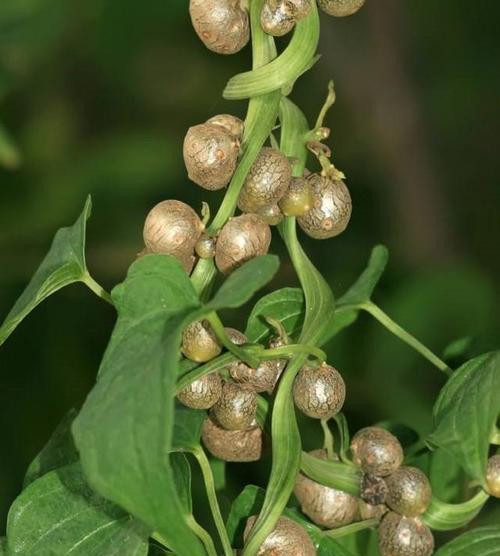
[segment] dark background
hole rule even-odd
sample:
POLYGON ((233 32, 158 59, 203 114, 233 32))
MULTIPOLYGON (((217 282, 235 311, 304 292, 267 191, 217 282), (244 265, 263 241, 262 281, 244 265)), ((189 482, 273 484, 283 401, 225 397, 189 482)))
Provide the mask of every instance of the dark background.
MULTIPOLYGON (((303 238, 306 248, 337 294, 344 291, 363 267, 374 243, 387 244, 392 261, 375 297, 383 308, 439 354, 454 339, 471 336, 473 353, 499 346, 499 234, 500 34, 500 3, 484 0, 367 0, 367 6, 352 19, 322 18, 321 60, 297 85, 292 96, 313 122, 324 98, 328 79, 336 80, 337 101, 328 119, 335 164, 346 173, 355 208, 349 230, 334 241, 320 242, 303 238)), ((186 128, 222 111, 244 115, 245 103, 223 101, 220 94, 228 78, 250 66, 250 49, 229 58, 207 52, 191 29, 185 0, 3 0, 0 4, 0 120, 19 147, 22 158, 18 168, 0 169, 0 320, 7 313, 46 252, 56 228, 74 222, 89 192, 95 205, 88 232, 88 264, 94 276, 108 288, 119 282, 141 247, 142 222, 149 208, 164 198, 179 198, 198 208, 207 199, 215 210, 220 198, 188 182, 180 153, 186 128)), ((114 311, 79 284, 60 292, 36 309, 0 350, 0 425, 3 437, 0 461, 0 520, 3 524, 9 505, 21 487, 24 470, 68 408, 80 405, 91 386, 114 321, 114 311)), ((403 422, 424 433, 430 429, 430 409, 444 379, 437 370, 365 316, 328 346, 331 362, 341 369, 349 385, 346 412, 353 429, 383 419, 403 422)), ((272 287, 296 284, 290 266, 285 264, 272 287)), ((232 313, 226 322, 241 324, 245 315, 232 313)), ((285 257, 277 240, 272 249, 285 257)))

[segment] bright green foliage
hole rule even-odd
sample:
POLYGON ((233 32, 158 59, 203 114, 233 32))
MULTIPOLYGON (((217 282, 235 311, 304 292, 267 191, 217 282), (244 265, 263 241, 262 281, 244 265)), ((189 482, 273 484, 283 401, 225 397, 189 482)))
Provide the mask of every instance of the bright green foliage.
POLYGON ((490 526, 474 529, 465 533, 454 539, 438 550, 434 556, 498 556, 500 553, 500 526, 490 526))

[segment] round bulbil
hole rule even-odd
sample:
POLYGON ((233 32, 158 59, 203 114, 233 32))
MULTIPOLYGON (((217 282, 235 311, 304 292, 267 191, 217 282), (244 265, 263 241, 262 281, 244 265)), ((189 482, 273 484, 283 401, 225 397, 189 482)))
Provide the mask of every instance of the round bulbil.
POLYGON ((255 368, 250 367, 242 362, 236 363, 230 367, 230 374, 234 381, 246 385, 257 393, 266 392, 272 392, 276 384, 283 369, 283 363, 279 360, 270 360, 268 361, 263 361, 255 368))
POLYGON ((382 520, 379 529, 379 548, 382 556, 431 556, 434 550, 434 539, 431 531, 419 518, 411 517, 405 517, 393 512, 389 512, 382 520))
POLYGON ((357 432, 353 438, 351 444, 351 450, 354 463, 360 467, 366 473, 383 477, 388 476, 399 468, 403 461, 404 456, 402 447, 397 438, 389 432, 379 427, 367 427, 357 432))
POLYGON ((260 209, 258 209, 257 214, 262 217, 262 218, 267 224, 271 226, 275 226, 279 224, 283 220, 284 216, 281 210, 277 204, 272 205, 268 205, 260 209))
POLYGON ((255 391, 250 388, 230 382, 226 382, 223 386, 221 395, 219 399, 212 409, 214 416, 219 424, 224 428, 228 430, 241 430, 249 428, 254 421, 257 409, 257 399, 255 391))
POLYGON ((218 190, 224 188, 230 181, 236 168, 239 151, 239 140, 232 135, 228 130, 219 125, 204 123, 189 128, 184 140, 183 151, 184 162, 190 179, 198 185, 208 190, 218 190))
MULTIPOLYGON (((301 506, 302 512, 306 515, 316 524, 329 529, 341 527, 349 524, 356 520, 358 513, 358 499, 348 493, 319 484, 302 474, 299 474, 294 488, 294 492, 301 506)), ((327 456, 326 450, 316 450, 309 453, 315 458, 326 460, 327 456)))
POLYGON ((189 8, 192 24, 197 34, 208 49, 220 54, 232 54, 238 52, 249 42, 250 34, 248 12, 243 8, 240 0, 190 0, 189 8))
POLYGON ((271 231, 269 226, 260 216, 253 214, 245 214, 240 216, 232 218, 224 225, 217 239, 215 259, 217 268, 224 274, 228 274, 240 266, 245 262, 257 256, 267 254, 271 240, 271 231))
POLYGON ((401 467, 385 479, 388 489, 386 500, 386 504, 394 511, 402 515, 409 517, 415 517, 424 513, 427 509, 431 501, 432 491, 430 483, 425 474, 419 469, 412 467, 401 467))
POLYGON ((305 366, 300 370, 295 379, 293 389, 294 400, 297 407, 304 413, 312 418, 325 419, 331 418, 341 410, 345 400, 346 392, 345 384, 343 379, 339 372, 333 367, 327 364, 323 364, 318 367, 313 367, 305 366))
POLYGON ((290 6, 293 14, 296 21, 298 21, 308 16, 311 10, 311 2, 315 0, 287 0, 287 2, 290 6))
POLYGON ((236 138, 241 141, 243 135, 244 127, 244 122, 239 118, 235 116, 228 114, 222 114, 211 117, 206 123, 209 124, 218 125, 224 128, 232 134, 236 138))
POLYGON ((203 234, 197 242, 195 246, 195 251, 198 256, 203 259, 212 259, 215 255, 215 248, 216 242, 215 238, 210 236, 207 234, 203 234))
POLYGON ((202 431, 202 439, 205 446, 213 456, 224 461, 231 462, 250 462, 259 460, 262 452, 262 430, 256 426, 243 430, 230 431, 225 429, 209 416, 204 423, 202 431))
POLYGON ((490 495, 495 497, 500 498, 500 454, 491 456, 489 459, 487 465, 486 480, 486 484, 487 490, 490 495))
POLYGON ((361 520, 376 519, 380 519, 388 510, 386 504, 372 505, 360 499, 359 502, 359 512, 361 520))
POLYGON ((181 350, 185 357, 193 361, 202 363, 209 361, 221 353, 222 347, 208 321, 204 320, 191 323, 183 332, 181 350))
POLYGON ((283 36, 289 33, 295 25, 296 21, 294 14, 293 8, 287 0, 266 0, 263 6, 261 14, 261 26, 265 33, 277 37, 283 36))
POLYGON ((278 202, 288 189, 291 179, 292 168, 288 158, 278 150, 270 147, 263 147, 256 160, 252 166, 247 176, 238 200, 238 206, 242 211, 247 213, 258 212, 265 208, 278 202))
POLYGON ((304 232, 311 237, 317 239, 327 239, 337 236, 345 230, 349 222, 352 211, 352 201, 347 187, 341 179, 333 180, 319 174, 311 174, 307 179, 312 189, 313 195, 313 207, 303 215, 298 217, 297 221, 304 232))
POLYGON ((159 203, 153 207, 146 218, 143 231, 143 236, 146 248, 146 253, 168 254, 176 257, 183 265, 187 269, 192 263, 194 248, 203 230, 203 224, 194 210, 185 203, 174 200, 167 200, 159 203))
POLYGON ((219 399, 222 392, 222 382, 219 373, 210 373, 194 381, 177 393, 177 396, 180 402, 186 406, 195 409, 210 409, 219 399))
POLYGON ((314 198, 311 186, 306 178, 300 177, 302 178, 292 178, 288 189, 278 204, 282 212, 286 216, 302 216, 313 207, 314 198))
POLYGON ((320 7, 326 14, 337 17, 344 17, 352 15, 358 11, 364 4, 366 0, 317 0, 320 7))
MULTIPOLYGON (((280 517, 274 529, 266 538, 257 551, 257 556, 316 556, 316 550, 306 530, 296 522, 286 517, 280 517)), ((244 533, 245 542, 258 516, 252 516, 247 521, 244 533)))

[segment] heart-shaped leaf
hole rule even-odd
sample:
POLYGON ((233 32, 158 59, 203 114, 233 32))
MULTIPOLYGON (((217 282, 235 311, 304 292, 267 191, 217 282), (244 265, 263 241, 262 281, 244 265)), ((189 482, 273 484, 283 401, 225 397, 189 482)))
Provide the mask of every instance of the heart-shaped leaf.
POLYGON ((474 529, 459 536, 440 548, 435 554, 435 556, 500 556, 500 526, 494 525, 474 529))

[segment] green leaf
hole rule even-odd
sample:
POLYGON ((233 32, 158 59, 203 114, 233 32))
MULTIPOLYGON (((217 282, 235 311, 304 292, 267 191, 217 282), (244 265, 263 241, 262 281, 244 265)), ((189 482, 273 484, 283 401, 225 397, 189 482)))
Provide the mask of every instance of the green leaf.
POLYGON ((486 466, 491 434, 500 414, 500 351, 484 354, 469 361, 456 370, 443 388, 434 407, 433 413, 435 428, 428 440, 432 445, 442 448, 451 454, 462 466, 468 475, 484 486, 486 466))
POLYGON ((435 556, 500 556, 500 526, 489 526, 471 530, 459 536, 440 548, 435 554, 435 556))
POLYGON ((5 537, 1 537, 0 540, 0 556, 7 556, 7 540, 5 537))
POLYGON ((318 556, 352 556, 352 553, 350 552, 335 540, 327 537, 324 537, 320 544, 318 552, 318 556))
POLYGON ((357 305, 362 304, 370 300, 374 290, 380 279, 384 271, 388 261, 388 251, 386 247, 382 245, 378 245, 373 248, 366 268, 355 282, 343 296, 338 299, 337 304, 339 307, 343 305, 357 305))
POLYGON ((73 426, 73 432, 84 470, 91 486, 101 494, 120 505, 167 539, 172 549, 180 554, 205 555, 204 550, 196 536, 187 525, 187 516, 175 486, 175 481, 167 454, 171 450, 173 431, 175 383, 182 329, 200 313, 199 301, 188 277, 178 261, 171 256, 149 255, 135 262, 129 270, 126 280, 113 291, 113 297, 118 313, 118 320, 101 365, 98 382, 91 392, 73 426))
POLYGON ((145 556, 148 551, 148 535, 143 526, 117 507, 94 493, 89 487, 84 478, 79 464, 73 464, 48 473, 34 482, 14 501, 8 516, 7 532, 9 555, 16 556, 50 555, 69 554, 76 556, 145 556))
POLYGON ((199 445, 203 423, 206 417, 206 413, 202 411, 191 409, 178 404, 175 410, 175 416, 171 449, 174 451, 190 451, 199 445))
POLYGON ((269 337, 274 330, 272 326, 264 319, 271 317, 280 322, 283 326, 289 336, 293 337, 298 335, 301 329, 304 318, 305 308, 304 298, 302 290, 298 288, 284 288, 275 291, 261 298, 255 305, 249 317, 245 333, 250 342, 261 342, 269 337))
POLYGON ((345 491, 355 496, 359 496, 359 491, 361 479, 361 472, 355 467, 341 462, 321 460, 312 456, 306 452, 302 452, 301 467, 304 474, 320 484, 336 489, 345 491))
POLYGON ((8 130, 0 123, 0 167, 2 166, 8 170, 14 170, 18 168, 21 163, 21 154, 18 148, 14 142, 8 130))
MULTIPOLYGON (((259 96, 279 90, 293 82, 311 66, 311 62, 315 54, 319 38, 319 19, 317 6, 312 2, 312 8, 308 17, 297 23, 293 36, 289 44, 280 56, 271 62, 254 70, 237 75, 229 80, 223 94, 224 98, 233 100, 259 96)), ((259 8, 264 3, 260 0, 259 8)))
POLYGON ((281 150, 295 161, 293 168, 293 176, 298 177, 303 175, 304 169, 307 161, 308 153, 305 143, 305 136, 309 130, 309 125, 306 118, 301 110, 291 101, 285 97, 281 97, 279 117, 282 127, 281 150))
POLYGON ((32 462, 27 471, 24 480, 24 489, 31 483, 45 474, 58 468, 77 462, 79 458, 73 439, 71 431, 71 426, 77 414, 73 408, 64 418, 58 426, 45 446, 32 462))
POLYGON ((170 463, 174 477, 176 478, 176 484, 179 498, 187 514, 192 514, 191 476, 191 469, 187 458, 185 454, 178 452, 170 454, 170 463))
POLYGON ((80 281, 95 284, 90 277, 86 268, 84 248, 86 233, 86 222, 90 216, 91 210, 91 201, 89 196, 80 216, 73 226, 60 229, 55 236, 49 251, 26 288, 17 301, 0 328, 0 344, 1 346, 23 319, 39 304, 49 296, 67 285, 80 281))
POLYGON ((207 309, 217 310, 223 308, 233 308, 238 307, 249 300, 254 294, 271 280, 279 268, 279 260, 277 256, 273 255, 265 255, 253 258, 237 269, 227 278, 210 302, 206 304, 207 309))
POLYGON ((463 469, 449 453, 442 449, 436 449, 430 455, 429 467, 427 474, 432 486, 432 492, 439 499, 449 503, 459 501, 463 492, 466 483, 463 469))

